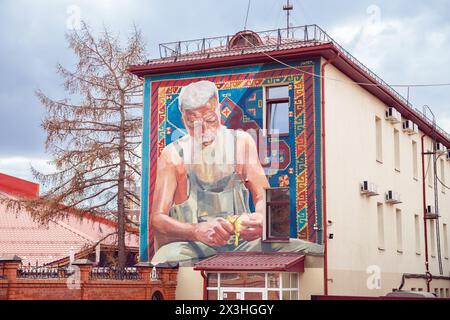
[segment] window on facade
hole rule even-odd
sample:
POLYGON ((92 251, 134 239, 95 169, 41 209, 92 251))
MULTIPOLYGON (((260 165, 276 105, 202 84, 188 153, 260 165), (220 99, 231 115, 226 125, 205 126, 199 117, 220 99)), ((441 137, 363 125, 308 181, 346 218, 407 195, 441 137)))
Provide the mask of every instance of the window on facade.
POLYGON ((208 273, 207 278, 207 300, 235 299, 254 300, 260 300, 265 297, 269 300, 299 300, 299 274, 287 272, 273 272, 269 273, 259 272, 223 272, 221 273, 208 273))
POLYGON ((413 177, 414 179, 418 179, 418 158, 417 143, 416 141, 412 141, 412 159, 413 173, 413 177))
POLYGON ((402 212, 400 209, 396 209, 396 229, 397 247, 397 251, 401 253, 403 252, 403 243, 402 224, 402 212))
POLYGON ((276 87, 268 87, 266 90, 266 123, 269 135, 289 135, 289 90, 288 86, 278 86, 276 87))
POLYGON ((434 172, 433 163, 433 158, 431 154, 430 156, 431 151, 427 149, 427 153, 428 155, 426 159, 427 164, 426 165, 426 171, 428 183, 429 187, 433 187, 433 176, 434 172))
POLYGON ((382 162, 382 123, 381 118, 377 117, 375 117, 375 121, 376 137, 376 159, 378 162, 382 162))
POLYGON ((441 184, 441 188, 442 193, 444 193, 446 192, 445 183, 446 185, 445 178, 445 163, 444 159, 440 159, 440 172, 441 178, 440 176, 441 184))
POLYGON ((430 242, 431 256, 434 257, 436 256, 436 238, 435 221, 433 220, 429 220, 430 239, 430 242))
POLYGON ((415 251, 417 254, 421 254, 420 241, 420 235, 421 237, 420 228, 420 220, 419 215, 415 215, 414 217, 415 235, 415 251))
POLYGON ((448 233, 448 229, 447 224, 443 224, 443 232, 444 250, 444 257, 445 259, 449 259, 449 244, 448 233))
POLYGON ((394 129, 394 146, 395 170, 400 171, 400 138, 399 131, 396 129, 394 129))
POLYGON ((384 219, 383 204, 381 203, 377 203, 377 215, 378 235, 378 247, 380 250, 384 250, 385 249, 384 230, 384 219))
POLYGON ((270 188, 266 190, 266 234, 265 241, 289 241, 290 223, 290 192, 289 188, 270 188))

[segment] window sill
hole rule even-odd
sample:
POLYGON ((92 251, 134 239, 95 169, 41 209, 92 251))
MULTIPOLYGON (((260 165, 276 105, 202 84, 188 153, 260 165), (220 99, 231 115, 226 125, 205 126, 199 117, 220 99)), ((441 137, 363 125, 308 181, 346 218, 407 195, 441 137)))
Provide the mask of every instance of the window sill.
POLYGON ((385 251, 385 248, 383 247, 378 247, 378 250, 381 251, 385 251))
POLYGON ((397 250, 396 249, 397 253, 402 254, 403 254, 403 250, 397 250))
POLYGON ((290 133, 285 133, 277 134, 269 133, 266 135, 270 138, 285 138, 290 136, 290 133))
POLYGON ((395 171, 398 173, 402 172, 400 170, 400 169, 395 168, 395 171))
POLYGON ((264 243, 289 243, 290 241, 290 239, 288 238, 269 238, 261 241, 264 243))
POLYGON ((418 182, 418 178, 417 177, 413 177, 413 180, 417 182, 418 182))
POLYGON ((380 164, 383 164, 383 161, 378 159, 375 161, 380 164))
POLYGON ((433 255, 432 253, 431 258, 436 258, 436 255, 433 255))
POLYGON ((421 256, 421 253, 419 252, 414 253, 418 256, 421 256))

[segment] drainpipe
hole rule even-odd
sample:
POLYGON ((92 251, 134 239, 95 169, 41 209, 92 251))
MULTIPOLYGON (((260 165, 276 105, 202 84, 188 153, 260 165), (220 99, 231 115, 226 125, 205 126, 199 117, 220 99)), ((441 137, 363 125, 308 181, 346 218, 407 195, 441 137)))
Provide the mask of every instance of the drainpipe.
POLYGON ((429 264, 428 247, 427 228, 426 205, 426 188, 425 165, 424 142, 425 133, 421 136, 422 164, 422 181, 423 203, 423 208, 424 216, 423 214, 424 222, 424 234, 425 256, 425 264, 427 280, 426 282, 427 284, 427 291, 430 292, 430 283, 432 279, 432 276, 429 270, 429 264))
POLYGON ((203 270, 200 272, 203 279, 203 300, 206 301, 207 299, 207 276, 204 270, 203 270))
POLYGON ((323 206, 323 234, 324 256, 324 295, 328 295, 328 266, 327 255, 328 251, 327 244, 328 237, 327 228, 327 215, 326 192, 326 149, 325 136, 326 138, 325 129, 325 67, 339 57, 340 53, 338 52, 334 57, 328 60, 322 65, 321 70, 321 100, 322 132, 322 184, 323 206))

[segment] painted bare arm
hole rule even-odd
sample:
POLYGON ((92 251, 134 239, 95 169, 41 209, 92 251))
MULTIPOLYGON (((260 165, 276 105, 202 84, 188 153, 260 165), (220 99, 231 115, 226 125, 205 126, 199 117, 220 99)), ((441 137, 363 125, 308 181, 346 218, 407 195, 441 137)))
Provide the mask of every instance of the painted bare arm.
POLYGON ((255 212, 244 217, 241 223, 243 229, 241 232, 242 239, 249 241, 254 240, 261 237, 264 218, 265 206, 264 197, 265 189, 269 187, 269 184, 259 160, 258 153, 254 139, 248 134, 240 131, 241 139, 238 139, 238 147, 242 158, 240 160, 242 164, 240 172, 242 180, 246 181, 246 186, 252 194, 253 202, 255 206, 255 212))

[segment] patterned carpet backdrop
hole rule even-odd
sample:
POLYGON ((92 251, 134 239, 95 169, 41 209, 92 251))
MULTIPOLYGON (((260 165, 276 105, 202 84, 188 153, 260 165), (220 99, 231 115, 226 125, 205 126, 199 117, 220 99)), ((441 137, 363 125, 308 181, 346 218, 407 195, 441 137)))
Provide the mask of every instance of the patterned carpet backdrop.
POLYGON ((264 127, 264 91, 266 86, 287 85, 289 89, 289 135, 279 137, 277 141, 257 141, 257 146, 267 142, 266 152, 260 152, 260 160, 266 170, 269 182, 272 187, 290 187, 290 236, 322 244, 322 227, 321 138, 320 77, 312 75, 320 73, 319 60, 289 62, 297 68, 295 69, 273 64, 262 64, 240 67, 154 76, 145 78, 144 108, 143 162, 141 220, 141 261, 148 261, 154 255, 153 238, 153 231, 150 224, 150 216, 156 177, 157 159, 163 148, 186 133, 182 121, 178 105, 178 96, 182 87, 196 81, 207 80, 214 82, 219 90, 219 99, 221 110, 221 122, 229 128, 247 130, 253 129, 257 131, 264 127), (277 148, 270 148, 271 142, 276 142, 277 148), (279 170, 270 170, 274 165, 279 170))

